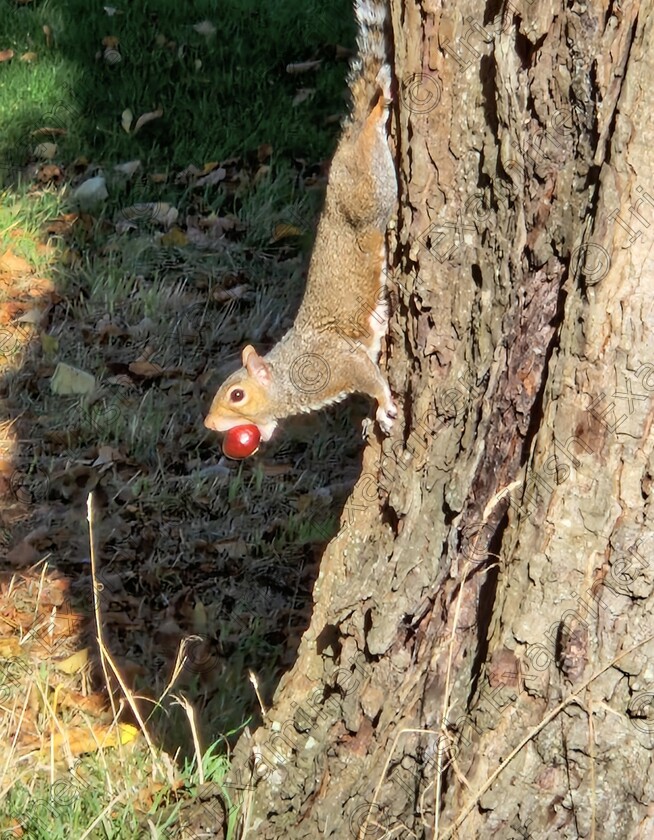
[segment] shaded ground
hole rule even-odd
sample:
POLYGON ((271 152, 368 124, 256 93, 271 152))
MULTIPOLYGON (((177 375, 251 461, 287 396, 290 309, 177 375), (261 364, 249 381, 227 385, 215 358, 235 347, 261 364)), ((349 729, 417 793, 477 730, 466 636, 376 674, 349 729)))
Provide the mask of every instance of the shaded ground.
POLYGON ((231 736, 260 712, 249 671, 255 672, 261 702, 268 704, 281 672, 289 666, 307 621, 321 547, 330 536, 358 469, 365 401, 353 401, 316 417, 293 421, 254 458, 241 465, 222 458, 218 438, 201 425, 214 388, 235 365, 245 340, 266 351, 290 324, 304 284, 304 268, 324 184, 325 158, 336 135, 345 65, 334 20, 284 5, 236 3, 216 25, 208 3, 193 18, 165 3, 120 15, 88 15, 81 30, 74 2, 63 11, 17 4, 0 29, 0 110, 11 126, 1 145, 5 185, 0 206, 0 406, 4 422, 0 456, 0 537, 4 559, 0 583, 0 659, 3 741, 0 819, 17 836, 118 836, 181 836, 174 803, 213 801, 231 736), (113 679, 115 710, 110 709, 96 640, 87 500, 93 490, 99 617, 107 653, 120 671, 123 688, 113 679), (259 35, 274 19, 284 26, 263 45, 259 35), (155 753, 145 746, 138 714, 146 720, 155 753), (286 64, 309 60, 321 62, 288 74, 286 64), (196 717, 176 704, 180 694, 189 699, 196 717))

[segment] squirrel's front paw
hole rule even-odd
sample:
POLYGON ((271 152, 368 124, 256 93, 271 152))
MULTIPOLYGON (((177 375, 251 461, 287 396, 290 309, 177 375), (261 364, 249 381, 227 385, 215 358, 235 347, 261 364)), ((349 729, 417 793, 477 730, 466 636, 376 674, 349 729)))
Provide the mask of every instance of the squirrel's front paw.
POLYGON ((378 406, 376 414, 376 419, 380 427, 384 434, 390 435, 393 425, 398 413, 397 408, 393 402, 391 402, 384 407, 378 406))

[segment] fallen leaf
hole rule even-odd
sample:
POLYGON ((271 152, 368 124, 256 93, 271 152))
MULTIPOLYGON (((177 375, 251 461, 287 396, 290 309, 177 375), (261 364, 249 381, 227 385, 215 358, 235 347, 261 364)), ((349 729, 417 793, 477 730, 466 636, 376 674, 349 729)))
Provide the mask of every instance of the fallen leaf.
POLYGON ((99 446, 98 455, 92 465, 94 467, 106 465, 114 463, 121 457, 120 451, 108 445, 99 446))
POLYGON ((297 237, 303 235, 303 231, 301 229, 294 225, 286 223, 278 223, 273 227, 272 241, 276 242, 286 238, 297 237))
POLYGON ((40 338, 41 344, 44 355, 51 358, 56 354, 59 348, 59 341, 57 338, 46 333, 41 333, 40 338))
POLYGON ((165 173, 153 173, 148 175, 148 178, 152 184, 161 184, 166 182, 169 176, 165 173))
POLYGON ((59 686, 58 702, 59 708, 65 708, 82 711, 89 714, 99 717, 105 712, 105 702, 102 696, 98 693, 88 696, 76 691, 69 690, 61 686, 59 686))
POLYGON ((290 74, 299 74, 318 69, 322 64, 322 59, 308 61, 288 64, 285 71, 290 74))
MULTIPOLYGON (((105 749, 128 743, 135 739, 139 731, 136 727, 129 724, 120 723, 116 726, 112 725, 101 725, 90 727, 69 727, 53 733, 50 741, 43 746, 40 753, 47 761, 53 752, 56 760, 64 760, 69 750, 74 756, 78 755, 95 752, 99 749, 105 749)), ((41 747, 41 738, 32 742, 32 749, 41 747)))
POLYGON ((187 184, 198 177, 202 176, 205 173, 192 164, 190 164, 176 176, 175 181, 176 184, 187 184))
POLYGON ((311 99, 315 95, 316 89, 314 88, 300 88, 297 92, 295 96, 292 101, 292 106, 297 106, 302 103, 311 99))
POLYGON ((134 160, 125 163, 114 166, 114 171, 115 171, 128 176, 128 177, 132 177, 141 167, 141 160, 134 160))
POLYGON ((21 655, 22 649, 18 638, 13 636, 0 639, 0 658, 7 659, 12 659, 21 655))
POLYGON ((61 672, 70 675, 76 674, 82 671, 88 663, 89 657, 89 651, 87 647, 74 653, 65 659, 54 663, 56 669, 61 672))
POLYGON ((131 363, 128 366, 131 373, 146 378, 153 378, 162 376, 165 372, 163 368, 146 360, 138 360, 131 363))
POLYGON ((95 388, 95 377, 91 374, 87 372, 73 367, 64 363, 59 362, 50 380, 50 386, 52 393, 60 395, 75 395, 91 393, 95 388))
POLYGON ((121 119, 121 125, 125 132, 129 134, 130 130, 133 120, 133 112, 128 108, 122 112, 121 119))
POLYGON ((12 49, 6 49, 1 51, 0 52, 0 62, 3 62, 11 60, 15 54, 12 49))
POLYGON ((38 55, 36 52, 28 51, 20 56, 20 60, 24 62, 32 62, 38 59, 38 55))
POLYGON ((37 145, 34 150, 34 157, 44 160, 51 160, 56 156, 58 149, 57 144, 50 142, 45 142, 37 145))
POLYGON ((210 186, 219 183, 225 179, 227 173, 224 168, 217 168, 208 174, 199 178, 195 183, 194 187, 210 186))
POLYGON ((14 274, 27 273, 32 271, 32 267, 29 262, 15 254, 10 248, 0 256, 0 270, 2 270, 14 274))
POLYGON ((143 221, 161 224, 167 227, 174 225, 179 215, 179 211, 167 202, 144 202, 121 209, 117 215, 118 221, 129 222, 143 221))
POLYGON ((104 51, 102 57, 106 64, 113 66, 119 64, 122 60, 122 56, 119 51, 119 50, 112 47, 107 47, 104 51))
POLYGON ((72 193, 72 199, 77 202, 82 209, 90 209, 103 202, 108 198, 108 192, 106 186, 106 182, 103 176, 99 175, 90 178, 78 186, 72 193))
POLYGON ((119 43, 119 39, 115 36, 105 36, 102 40, 102 46, 106 48, 114 48, 118 47, 119 43))
POLYGON ((198 34, 208 37, 216 33, 216 28, 209 20, 205 20, 192 26, 193 28, 198 34))
POLYGON ((188 244, 189 241, 187 235, 178 226, 174 226, 166 233, 161 237, 160 244, 166 247, 182 247, 188 244))
POLYGON ((44 183, 57 182, 61 180, 63 176, 63 173, 60 167, 54 164, 46 164, 41 166, 37 175, 39 182, 44 183))
POLYGON ((163 116, 163 110, 160 108, 154 111, 145 113, 140 116, 137 121, 132 133, 135 135, 144 125, 163 116))
POLYGON ((39 325, 42 321, 47 311, 48 310, 41 307, 34 307, 29 309, 16 319, 16 323, 23 323, 35 325, 39 325))
POLYGON ((45 126, 34 130, 29 133, 33 137, 37 137, 46 135, 57 136, 62 136, 67 134, 67 130, 65 128, 45 126))

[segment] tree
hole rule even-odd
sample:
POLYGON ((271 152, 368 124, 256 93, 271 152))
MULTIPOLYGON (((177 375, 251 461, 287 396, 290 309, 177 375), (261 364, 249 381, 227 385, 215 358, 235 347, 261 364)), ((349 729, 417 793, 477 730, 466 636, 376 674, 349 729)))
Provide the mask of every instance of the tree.
POLYGON ((315 607, 294 668, 282 679, 264 725, 237 744, 229 785, 256 838, 381 837, 645 837, 653 834, 651 754, 654 738, 652 650, 654 572, 650 559, 654 379, 654 343, 650 243, 654 206, 651 178, 654 96, 651 91, 653 17, 635 0, 618 5, 506 0, 489 8, 477 0, 448 5, 394 0, 392 10, 398 90, 394 126, 402 191, 391 268, 395 292, 388 361, 391 386, 402 402, 401 420, 392 437, 367 446, 361 476, 343 512, 341 530, 325 551, 314 595, 315 607))

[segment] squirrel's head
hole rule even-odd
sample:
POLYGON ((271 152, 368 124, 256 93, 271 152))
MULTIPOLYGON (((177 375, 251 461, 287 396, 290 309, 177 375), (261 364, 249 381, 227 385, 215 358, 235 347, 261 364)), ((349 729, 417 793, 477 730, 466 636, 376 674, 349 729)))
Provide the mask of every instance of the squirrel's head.
POLYGON ((247 424, 256 425, 263 441, 269 441, 278 423, 270 414, 271 406, 270 388, 272 380, 272 373, 270 367, 262 357, 258 355, 253 347, 248 344, 242 352, 243 367, 228 377, 216 393, 204 423, 207 428, 220 432, 225 432, 232 428, 247 424))

